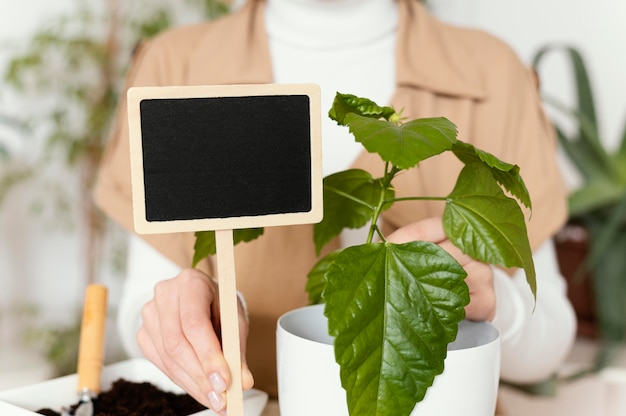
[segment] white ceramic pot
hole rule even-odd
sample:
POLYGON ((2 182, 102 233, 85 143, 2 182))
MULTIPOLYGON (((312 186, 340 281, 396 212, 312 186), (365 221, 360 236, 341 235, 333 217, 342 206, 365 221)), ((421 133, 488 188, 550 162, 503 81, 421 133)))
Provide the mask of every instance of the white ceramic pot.
MULTIPOLYGON (((277 352, 278 390, 281 416, 318 416, 323 415, 348 416, 345 393, 340 383, 339 368, 334 359, 333 340, 327 333, 327 321, 323 313, 323 305, 314 305, 290 311, 277 320, 277 352)), ((410 416, 431 416, 448 415, 483 416, 494 415, 499 381, 500 355, 499 332, 489 323, 464 321, 460 323, 456 342, 449 344, 444 373, 436 377, 433 385, 427 392, 425 399, 417 405, 410 416)))

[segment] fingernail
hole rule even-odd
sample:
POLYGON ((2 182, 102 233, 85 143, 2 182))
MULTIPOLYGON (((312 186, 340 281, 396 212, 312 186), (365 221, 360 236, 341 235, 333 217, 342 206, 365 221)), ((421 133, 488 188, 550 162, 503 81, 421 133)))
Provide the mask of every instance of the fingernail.
POLYGON ((208 398, 210 403, 213 410, 217 412, 221 410, 224 407, 225 403, 224 399, 223 399, 222 395, 214 391, 212 391, 208 394, 208 398))
POLYGON ((226 389, 226 384, 224 380, 220 374, 218 373, 212 373, 209 377, 210 382, 214 391, 220 393, 224 392, 226 389))

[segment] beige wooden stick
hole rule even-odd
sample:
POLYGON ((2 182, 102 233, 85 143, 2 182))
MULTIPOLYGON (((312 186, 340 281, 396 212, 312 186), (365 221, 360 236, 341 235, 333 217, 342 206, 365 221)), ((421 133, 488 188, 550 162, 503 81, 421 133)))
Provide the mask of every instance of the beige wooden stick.
POLYGON ((243 398, 241 374, 241 359, 236 286, 233 234, 233 230, 216 230, 215 232, 219 287, 222 345, 224 355, 230 370, 231 382, 226 392, 228 416, 243 416, 243 398))
POLYGON ((103 367, 105 330, 107 310, 107 291, 106 287, 98 284, 91 284, 86 288, 84 303, 79 344, 79 350, 77 370, 78 376, 78 383, 77 387, 78 391, 88 390, 93 394, 100 393, 101 373, 103 367))

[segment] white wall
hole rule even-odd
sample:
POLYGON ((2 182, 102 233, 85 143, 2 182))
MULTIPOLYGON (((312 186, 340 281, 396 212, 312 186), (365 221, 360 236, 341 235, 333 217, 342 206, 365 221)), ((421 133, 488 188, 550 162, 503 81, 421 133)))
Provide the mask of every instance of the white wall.
MULTIPOLYGON (((13 323, 23 324, 32 322, 15 309, 26 300, 44 308, 44 317, 47 312, 61 311, 62 321, 67 319, 68 306, 76 303, 81 263, 78 259, 78 240, 71 235, 63 233, 41 233, 42 226, 33 221, 25 203, 32 195, 33 189, 24 188, 12 193, 0 210, 0 389, 18 385, 47 376, 50 370, 34 348, 20 346, 20 338, 23 334, 13 323)), ((37 0, 15 1, 3 0, 0 12, 0 72, 4 74, 6 64, 14 47, 28 38, 50 14, 61 13, 70 7, 72 0, 37 0)), ((18 153, 29 148, 20 137, 0 127, 0 137, 8 139, 12 149, 18 153)), ((14 114, 15 107, 4 89, 0 87, 0 114, 14 114)), ((0 173, 3 164, 0 160, 0 173)))
MULTIPOLYGON (((508 41, 527 63, 538 47, 548 42, 570 43, 580 48, 587 58, 595 90, 601 128, 607 143, 616 143, 626 116, 626 1, 622 0, 436 0, 430 0, 433 10, 444 20, 485 29, 508 41)), ((82 250, 78 236, 44 232, 23 209, 23 200, 29 196, 27 188, 16 195, 5 206, 0 208, 0 315, 0 343, 0 375, 8 364, 6 344, 6 305, 20 297, 33 300, 42 305, 47 314, 71 312, 82 297, 82 250)), ((31 0, 17 1, 3 0, 0 12, 0 68, 4 68, 7 59, 6 42, 24 40, 51 15, 62 13, 76 3, 72 0, 31 0)), ((568 71, 560 59, 550 59, 542 70, 544 87, 547 92, 571 101, 568 71)), ((0 112, 12 108, 0 88, 0 112)))
MULTIPOLYGON (((459 24, 485 29, 510 43, 525 62, 529 63, 535 52, 546 43, 570 44, 580 49, 584 56, 590 73, 603 140, 611 146, 617 142, 625 126, 626 114, 626 1, 621 0, 452 0, 429 0, 436 14, 445 20, 459 24)), ((570 68, 561 56, 554 55, 540 67, 544 92, 572 103, 570 68)))

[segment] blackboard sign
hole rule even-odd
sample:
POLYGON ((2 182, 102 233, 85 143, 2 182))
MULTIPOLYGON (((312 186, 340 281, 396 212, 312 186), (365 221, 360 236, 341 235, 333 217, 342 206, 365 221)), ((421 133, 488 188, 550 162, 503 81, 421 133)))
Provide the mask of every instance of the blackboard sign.
POLYGON ((134 216, 136 230, 140 233, 153 233, 231 229, 319 222, 322 217, 321 190, 322 185, 319 87, 311 84, 264 84, 248 85, 165 87, 138 87, 129 89, 128 95, 134 216))
POLYGON ((319 86, 309 84, 263 84, 253 85, 163 87, 135 87, 128 90, 128 106, 134 222, 138 234, 215 230, 223 352, 231 372, 232 381, 226 392, 229 414, 243 416, 240 348, 234 252, 233 229, 320 222, 323 214, 322 199, 320 100, 319 86))

